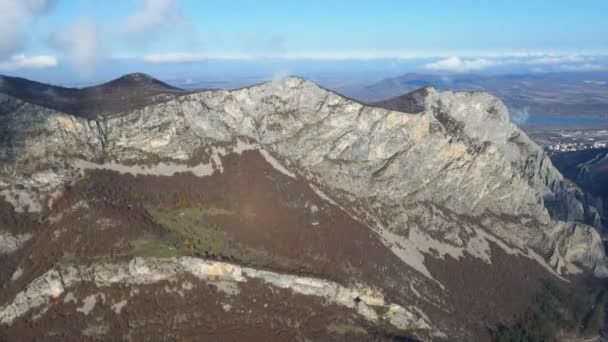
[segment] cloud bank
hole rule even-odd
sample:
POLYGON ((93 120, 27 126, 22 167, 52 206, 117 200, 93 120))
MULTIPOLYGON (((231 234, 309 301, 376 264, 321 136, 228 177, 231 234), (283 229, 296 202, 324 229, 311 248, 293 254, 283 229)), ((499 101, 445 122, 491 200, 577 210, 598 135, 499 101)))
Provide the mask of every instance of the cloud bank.
POLYGON ((50 38, 50 45, 64 54, 76 69, 79 72, 83 75, 87 75, 91 73, 94 66, 100 60, 102 51, 101 40, 97 27, 94 21, 86 18, 80 18, 75 22, 59 31, 52 34, 50 38))
POLYGON ((203 55, 199 54, 188 53, 180 52, 175 52, 173 53, 166 53, 152 54, 144 55, 142 59, 146 62, 155 63, 166 63, 170 64, 175 63, 175 64, 200 62, 209 59, 203 55))
MULTIPOLYGON (((51 34, 49 41, 50 45, 68 59, 68 60, 82 76, 89 76, 100 61, 113 57, 105 55, 106 47, 112 45, 109 40, 132 47, 136 45, 141 46, 158 43, 163 36, 171 36, 173 40, 178 36, 189 42, 193 41, 193 31, 188 20, 181 9, 179 0, 133 0, 140 5, 134 12, 111 26, 98 22, 92 18, 82 17, 51 34)), ((142 59, 147 62, 160 63, 183 63, 200 61, 204 58, 198 54, 186 53, 171 53, 169 54, 152 54, 143 56, 142 59)))
POLYGON ((495 62, 485 59, 481 58, 464 60, 455 56, 432 63, 426 64, 426 68, 430 70, 437 70, 455 72, 462 72, 477 71, 485 69, 495 65, 495 62))
POLYGON ((0 63, 0 70, 7 71, 12 71, 22 69, 41 69, 53 67, 57 66, 58 62, 56 57, 47 55, 31 56, 27 56, 23 54, 18 54, 12 56, 8 61, 0 63))
MULTIPOLYGON (((595 71, 608 69, 606 50, 600 59, 595 59, 591 55, 536 51, 474 51, 382 50, 378 49, 322 51, 287 50, 286 37, 279 35, 271 38, 267 48, 253 46, 250 50, 232 52, 208 51, 201 49, 194 26, 182 8, 182 0, 127 0, 136 3, 136 9, 108 23, 94 17, 82 17, 57 28, 49 36, 47 43, 61 59, 69 63, 82 75, 90 75, 99 61, 119 58, 109 48, 119 50, 123 46, 129 58, 146 63, 169 64, 200 63, 209 60, 265 60, 272 59, 292 61, 356 61, 390 60, 399 63, 406 60, 413 70, 428 70, 440 73, 480 72, 489 69, 501 72, 516 70, 532 72, 563 71, 595 71), (128 55, 131 51, 139 51, 136 55, 128 55)), ((28 53, 28 29, 37 19, 47 15, 54 9, 57 0, 0 0, 0 67, 4 70, 14 70, 26 68, 48 68, 58 65, 56 57, 47 55, 47 50, 37 56, 28 53)))
POLYGON ((563 70, 568 71, 597 71, 606 70, 608 69, 606 66, 598 64, 590 63, 583 63, 585 64, 569 65, 562 65, 559 67, 563 70))
POLYGON ((517 66, 531 68, 531 71, 541 72, 546 71, 595 71, 607 69, 604 65, 597 63, 592 63, 598 58, 593 56, 548 54, 546 55, 528 55, 501 57, 500 55, 472 58, 463 58, 456 56, 446 58, 430 63, 425 64, 424 68, 428 70, 457 73, 480 71, 492 68, 508 66, 517 66))
POLYGON ((120 39, 126 39, 132 45, 148 48, 152 46, 160 47, 159 43, 167 38, 173 43, 177 42, 183 44, 185 48, 191 51, 201 45, 199 39, 196 28, 182 10, 180 0, 135 0, 140 6, 135 12, 128 16, 120 26, 120 39))
POLYGON ((178 5, 178 1, 174 0, 139 0, 143 4, 142 8, 135 13, 128 17, 125 23, 125 28, 127 32, 136 34, 147 33, 154 30, 163 29, 171 29, 185 21, 185 17, 178 5))

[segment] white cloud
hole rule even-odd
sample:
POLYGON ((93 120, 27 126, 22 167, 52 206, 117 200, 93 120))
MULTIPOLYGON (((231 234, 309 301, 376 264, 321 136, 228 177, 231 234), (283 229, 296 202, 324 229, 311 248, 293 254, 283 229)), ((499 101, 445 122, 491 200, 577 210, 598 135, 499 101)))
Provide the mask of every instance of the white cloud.
POLYGON ((330 51, 316 52, 287 52, 278 56, 286 59, 297 60, 324 60, 331 61, 354 60, 392 59, 401 59, 401 60, 417 58, 417 56, 424 56, 424 53, 417 54, 408 52, 398 51, 330 51))
POLYGON ((134 0, 141 5, 141 6, 124 21, 121 25, 116 28, 117 34, 121 35, 120 40, 126 40, 129 47, 137 46, 145 48, 158 48, 166 45, 166 42, 171 42, 171 45, 181 44, 185 50, 189 52, 193 52, 202 45, 196 26, 191 21, 189 17, 185 15, 182 9, 180 0, 134 0))
POLYGON ((597 85, 602 86, 608 83, 604 81, 589 80, 585 80, 584 83, 589 84, 597 85))
MULTIPOLYGON (((235 53, 211 53, 207 54, 199 53, 177 52, 169 52, 167 53, 156 53, 144 55, 141 59, 145 62, 163 64, 170 64, 191 63, 202 62, 210 60, 251 60, 269 58, 274 58, 274 57, 270 57, 259 54, 235 53)), ((286 58, 284 57, 275 57, 277 58, 286 58)), ((139 57, 131 57, 136 59, 139 57)))
POLYGON ((0 62, 0 70, 11 71, 21 69, 42 69, 46 68, 55 67, 58 63, 57 58, 54 56, 45 55, 31 56, 29 57, 23 54, 16 54, 18 55, 13 55, 10 59, 4 62, 0 62))
POLYGON ((173 53, 169 53, 151 54, 143 56, 143 60, 147 62, 154 63, 186 63, 199 62, 208 59, 204 56, 199 54, 188 53, 178 52, 173 53))
POLYGON ((185 18, 181 10, 177 5, 178 1, 174 0, 139 0, 143 3, 143 7, 140 10, 129 17, 126 22, 125 27, 128 33, 143 33, 160 28, 167 28, 171 29, 183 22, 185 18))
POLYGON ((527 64, 540 65, 556 65, 568 63, 578 63, 583 62, 589 59, 589 57, 582 56, 576 55, 568 55, 566 56, 545 56, 540 58, 536 58, 526 61, 527 64))
POLYGON ((453 56, 433 63, 426 64, 425 68, 432 70, 438 70, 456 72, 460 72, 477 71, 485 69, 496 65, 497 63, 484 58, 470 59, 464 60, 458 57, 453 56))
MULTIPOLYGON (((525 64, 534 57, 538 58, 539 62, 547 62, 549 58, 563 58, 556 54, 537 52, 513 52, 503 53, 481 52, 477 54, 462 54, 455 58, 450 54, 445 54, 428 51, 370 50, 360 50, 358 51, 277 51, 241 52, 211 52, 207 53, 180 51, 176 52, 152 53, 142 57, 145 61, 159 63, 167 63, 194 62, 212 59, 240 59, 244 60, 261 59, 312 60, 327 61, 364 60, 386 59, 403 60, 408 60, 428 58, 442 58, 446 60, 430 64, 431 68, 462 69, 478 70, 492 66, 507 64, 525 64), (547 57, 547 61, 540 59, 547 57)), ((571 58, 563 61, 576 61, 571 58)))
POLYGON ((406 59, 417 58, 412 55, 401 53, 375 52, 305 52, 270 54, 261 52, 257 53, 228 52, 206 53, 171 52, 166 53, 156 53, 144 55, 142 59, 147 62, 156 63, 186 63, 199 62, 212 59, 227 60, 256 60, 269 59, 302 60, 335 61, 358 60, 389 59, 406 59))
POLYGON ((447 64, 455 62, 475 67, 475 65, 483 65, 484 63, 501 64, 511 61, 511 63, 522 63, 526 60, 530 60, 536 57, 541 63, 543 58, 563 58, 564 62, 568 61, 573 62, 577 61, 577 58, 591 58, 586 56, 560 54, 555 52, 529 51, 496 52, 488 51, 456 51, 449 52, 427 51, 420 50, 416 51, 396 50, 359 50, 357 51, 307 51, 297 52, 291 51, 274 55, 273 58, 299 59, 330 60, 362 60, 385 59, 404 59, 441 58, 445 59, 447 64))
POLYGON ((583 64, 560 65, 559 67, 560 69, 568 71, 595 71, 604 70, 608 69, 604 66, 599 64, 587 63, 583 64))
POLYGON ((24 47, 28 39, 27 28, 37 16, 41 16, 46 14, 55 6, 56 0, 0 0, 0 58, 6 58, 16 53, 24 47))
POLYGON ((548 53, 544 55, 536 54, 516 54, 488 56, 480 56, 467 58, 455 57, 454 56, 424 65, 426 69, 433 70, 453 72, 459 72, 480 71, 491 67, 506 66, 518 66, 531 68, 531 71, 536 72, 561 70, 572 71, 587 71, 606 70, 605 66, 592 62, 596 61, 599 56, 564 54, 548 53))
MULTIPOLYGON (((51 46, 62 53, 81 74, 86 76, 91 74, 95 65, 105 57, 104 42, 111 40, 119 43, 125 43, 129 50, 141 50, 142 45, 162 43, 165 37, 172 39, 182 39, 189 47, 196 46, 194 31, 179 6, 179 0, 134 0, 141 5, 138 9, 118 25, 108 26, 91 18, 81 18, 64 28, 58 30, 51 35, 49 40, 51 46), (139 45, 135 49, 134 45, 139 45)), ((200 61, 208 57, 199 54, 183 52, 175 53, 152 54, 141 57, 131 56, 111 57, 115 59, 141 59, 148 62, 159 63, 182 63, 200 61)))
POLYGON ((81 18, 61 31, 54 33, 51 37, 51 44, 57 49, 61 51, 67 56, 74 67, 83 75, 89 74, 94 66, 101 57, 101 40, 95 22, 84 18, 81 18))
POLYGON ((447 57, 424 53, 392 51, 310 52, 289 52, 274 54, 269 54, 261 52, 254 52, 244 53, 240 52, 208 53, 178 51, 174 52, 153 53, 141 56, 129 56, 130 59, 141 60, 148 63, 167 64, 196 63, 211 60, 300 60, 323 61, 371 60, 380 59, 409 60, 432 58, 438 59, 437 61, 423 65, 425 69, 438 71, 459 73, 480 71, 494 67, 516 66, 527 69, 533 72, 540 72, 564 70, 581 71, 602 70, 606 68, 601 65, 581 62, 599 60, 600 56, 566 55, 531 53, 522 53, 517 56, 517 52, 502 55, 496 54, 492 57, 488 56, 475 56, 467 57, 457 56, 447 57))
POLYGON ((255 53, 229 52, 205 53, 170 52, 144 55, 143 59, 148 62, 161 63, 178 63, 197 62, 212 59, 236 60, 273 59, 300 60, 319 60, 330 61, 353 60, 392 59, 407 59, 415 57, 409 55, 396 53, 368 52, 304 52, 271 54, 262 52, 255 53))

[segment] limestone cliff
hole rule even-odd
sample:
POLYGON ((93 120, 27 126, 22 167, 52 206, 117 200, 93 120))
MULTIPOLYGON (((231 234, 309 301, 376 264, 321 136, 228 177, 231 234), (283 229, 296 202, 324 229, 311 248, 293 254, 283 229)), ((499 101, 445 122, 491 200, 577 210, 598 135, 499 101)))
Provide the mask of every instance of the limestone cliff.
MULTIPOLYGON (((576 221, 581 229, 597 234, 591 225, 598 227, 600 220, 596 210, 580 200, 566 184, 543 151, 509 120, 507 109, 501 101, 487 93, 463 93, 441 92, 428 87, 418 98, 420 112, 406 113, 361 105, 299 78, 291 77, 235 91, 207 91, 184 96, 176 100, 128 112, 103 115, 95 120, 87 120, 29 104, 5 95, 1 98, 2 158, 4 194, 9 197, 9 190, 20 182, 27 189, 43 189, 40 194, 25 192, 21 197, 33 209, 42 205, 35 196, 42 196, 71 180, 75 171, 65 164, 74 166, 77 159, 99 162, 110 161, 135 163, 153 158, 191 164, 199 151, 220 144, 236 144, 239 139, 249 141, 287 161, 293 171, 326 187, 346 206, 353 201, 369 199, 375 203, 365 210, 377 225, 374 229, 400 230, 407 227, 408 213, 403 207, 413 203, 429 202, 467 216, 509 216, 526 226, 524 235, 489 227, 497 235, 510 240, 517 246, 530 245, 547 257, 555 254, 554 230, 561 226, 554 221, 576 221), (55 165, 55 171, 49 173, 47 165, 55 165)), ((605 261, 600 243, 588 247, 592 258, 565 260, 595 270, 597 275, 605 275, 605 261)))
MULTIPOLYGON (((83 179, 83 173, 90 169, 112 170, 121 174, 171 176, 178 173, 189 173, 202 178, 224 173, 223 158, 250 150, 256 151, 280 174, 303 184, 327 205, 337 208, 359 224, 367 227, 402 264, 404 269, 412 270, 410 285, 400 287, 403 305, 413 298, 431 303, 430 298, 449 289, 432 270, 428 259, 448 260, 472 258, 484 264, 492 265, 496 249, 507 255, 530 260, 561 279, 587 270, 599 277, 608 277, 607 261, 600 233, 601 221, 597 209, 586 200, 586 195, 567 183, 540 148, 509 120, 508 110, 500 100, 486 93, 459 93, 426 88, 409 95, 403 107, 387 106, 392 109, 370 106, 355 102, 297 77, 287 78, 233 91, 221 90, 182 94, 166 101, 134 110, 102 113, 91 119, 64 113, 0 93, 0 194, 19 212, 38 212, 54 223, 55 202, 65 187, 83 179), (424 284, 424 290, 416 290, 414 284, 424 284)), ((424 322, 424 329, 434 329, 443 323, 408 311, 411 322, 424 322)), ((24 308, 8 307, 12 312, 1 314, 12 319, 24 308)), ((305 207, 314 215, 319 209, 305 201, 305 207)), ((438 301, 447 301, 448 294, 443 293, 438 301)), ((364 284, 383 288, 387 284, 364 284)))

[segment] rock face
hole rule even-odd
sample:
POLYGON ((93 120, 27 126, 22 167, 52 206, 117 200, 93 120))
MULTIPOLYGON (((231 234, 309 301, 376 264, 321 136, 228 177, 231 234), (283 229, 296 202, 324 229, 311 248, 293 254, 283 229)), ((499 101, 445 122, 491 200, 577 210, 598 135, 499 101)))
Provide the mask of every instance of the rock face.
MULTIPOLYGON (((183 95, 159 104, 117 113, 107 113, 88 119, 31 104, 7 95, 0 95, 0 193, 20 212, 47 211, 64 186, 82 179, 83 169, 107 169, 131 174, 168 176, 177 172, 190 172, 201 177, 223 172, 222 160, 226 156, 248 150, 257 150, 275 170, 292 179, 306 183, 325 202, 340 209, 379 237, 383 244, 424 282, 446 289, 429 268, 428 258, 474 258, 491 265, 493 249, 498 248, 506 254, 530 259, 552 273, 563 276, 588 271, 599 277, 608 276, 605 252, 598 230, 601 226, 600 216, 581 191, 568 184, 541 149, 510 121, 507 109, 501 101, 487 93, 457 93, 426 88, 394 103, 384 103, 385 108, 368 106, 354 102, 297 77, 290 78, 232 91, 207 91, 183 95)), ((403 308, 396 306, 388 311, 396 318, 403 308)))
POLYGON ((563 175, 574 182, 583 189, 586 193, 579 196, 594 202, 596 208, 603 208, 603 213, 604 219, 607 212, 608 204, 608 149, 607 148, 596 149, 568 152, 553 152, 550 156, 554 164, 560 171, 563 175))
POLYGON ((20 78, 4 76, 0 76, 0 92, 23 100, 32 103, 82 117, 93 118, 103 112, 114 112, 166 101, 178 95, 186 92, 141 73, 132 73, 100 85, 83 88, 68 88, 40 83, 20 78))
POLYGON ((13 320, 31 310, 37 308, 62 295, 66 289, 82 282, 92 283, 99 287, 106 287, 114 285, 151 284, 177 278, 180 273, 188 273, 203 281, 217 286, 229 294, 239 291, 238 284, 252 280, 260 280, 272 287, 288 289, 296 293, 323 298, 330 303, 353 309, 366 319, 376 323, 380 319, 386 319, 400 329, 428 329, 429 325, 424 318, 417 318, 415 314, 396 304, 385 303, 383 294, 368 288, 346 288, 336 283, 320 279, 287 275, 247 268, 222 262, 208 261, 187 257, 176 259, 133 259, 127 264, 97 265, 93 267, 69 267, 65 269, 48 271, 17 295, 12 303, 0 308, 0 323, 10 324, 13 320), (376 310, 386 312, 386 317, 378 315, 376 310))

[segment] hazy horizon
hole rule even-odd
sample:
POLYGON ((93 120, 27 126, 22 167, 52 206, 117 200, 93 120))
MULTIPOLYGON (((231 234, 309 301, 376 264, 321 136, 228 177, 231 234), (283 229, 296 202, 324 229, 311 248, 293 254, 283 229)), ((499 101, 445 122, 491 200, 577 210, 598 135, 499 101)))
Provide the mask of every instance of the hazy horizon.
POLYGON ((242 0, 226 2, 212 1, 146 0, 94 2, 82 0, 74 1, 39 0, 9 1, 0 2, 0 30, 3 40, 0 44, 0 74, 24 77, 57 84, 78 85, 98 83, 130 72, 144 72, 165 80, 210 79, 221 82, 251 78, 257 80, 292 74, 314 79, 332 78, 334 82, 370 82, 411 72, 442 74, 476 73, 491 74, 596 71, 608 70, 607 30, 602 13, 608 12, 608 4, 589 1, 587 6, 572 7, 568 1, 554 1, 550 5, 536 1, 499 2, 463 1, 446 3, 434 1, 420 3, 381 1, 371 3, 360 1, 309 2, 305 4, 242 0))

